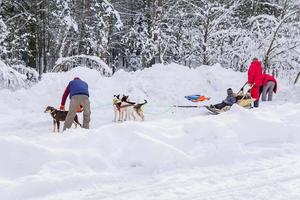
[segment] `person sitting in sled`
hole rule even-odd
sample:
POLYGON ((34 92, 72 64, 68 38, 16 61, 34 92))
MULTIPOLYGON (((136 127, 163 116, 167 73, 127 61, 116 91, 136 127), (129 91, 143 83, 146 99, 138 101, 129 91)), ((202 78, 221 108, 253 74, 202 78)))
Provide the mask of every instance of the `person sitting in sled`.
POLYGON ((210 108, 213 108, 221 110, 222 109, 226 106, 231 106, 235 103, 237 102, 236 97, 236 95, 234 94, 232 89, 230 88, 228 88, 227 91, 227 95, 226 99, 221 102, 221 103, 213 105, 210 105, 210 108))

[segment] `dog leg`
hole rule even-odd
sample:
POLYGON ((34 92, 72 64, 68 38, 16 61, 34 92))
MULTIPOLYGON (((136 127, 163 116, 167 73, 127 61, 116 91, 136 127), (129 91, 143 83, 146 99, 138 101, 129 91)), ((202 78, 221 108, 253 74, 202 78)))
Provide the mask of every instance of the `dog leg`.
POLYGON ((144 115, 142 110, 139 110, 136 112, 141 119, 141 121, 144 121, 144 115))
POLYGON ((120 111, 119 116, 119 120, 117 121, 122 122, 123 120, 123 111, 120 111))
POLYGON ((127 120, 128 114, 127 110, 125 110, 124 113, 124 121, 127 121, 128 119, 127 120))
POLYGON ((140 113, 142 121, 144 121, 144 114, 142 110, 141 113, 140 113))
POLYGON ((114 111, 114 120, 112 121, 116 122, 117 118, 117 112, 119 111, 115 110, 114 111))
POLYGON ((113 122, 116 122, 116 111, 114 109, 114 117, 113 122))
POLYGON ((127 112, 127 117, 130 122, 131 119, 131 113, 127 112))
POLYGON ((57 121, 53 120, 53 130, 54 134, 56 130, 56 122, 57 121))
POLYGON ((60 123, 61 122, 57 121, 57 128, 58 134, 60 131, 60 123))
POLYGON ((132 114, 134 121, 136 121, 136 118, 133 111, 132 114))
POLYGON ((128 110, 124 111, 124 121, 127 121, 128 113, 127 111, 128 110))
POLYGON ((122 110, 120 113, 119 121, 122 122, 123 122, 123 116, 124 114, 122 110))
POLYGON ((81 128, 82 126, 79 122, 77 114, 74 119, 76 129, 78 124, 81 128))

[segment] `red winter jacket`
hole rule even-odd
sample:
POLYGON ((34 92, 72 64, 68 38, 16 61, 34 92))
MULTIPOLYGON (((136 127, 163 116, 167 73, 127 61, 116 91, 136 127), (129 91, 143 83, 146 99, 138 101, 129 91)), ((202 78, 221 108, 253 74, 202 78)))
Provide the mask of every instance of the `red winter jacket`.
POLYGON ((260 61, 256 60, 254 60, 250 65, 248 72, 248 83, 252 85, 253 83, 254 85, 254 87, 258 87, 262 85, 262 78, 263 80, 262 71, 263 71, 262 66, 260 61))
POLYGON ((267 86, 267 84, 269 81, 273 81, 275 84, 275 86, 273 90, 275 94, 277 91, 277 83, 276 79, 272 76, 268 74, 263 74, 263 80, 262 84, 265 86, 267 86))

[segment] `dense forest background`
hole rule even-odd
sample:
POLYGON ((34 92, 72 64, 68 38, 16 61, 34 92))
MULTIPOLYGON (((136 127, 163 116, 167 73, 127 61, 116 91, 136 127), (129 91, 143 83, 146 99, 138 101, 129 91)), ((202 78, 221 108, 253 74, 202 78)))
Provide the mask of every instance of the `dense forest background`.
POLYGON ((97 57, 104 61, 114 72, 119 69, 130 71, 149 67, 155 63, 166 63, 175 62, 191 67, 219 63, 224 67, 245 72, 252 57, 258 57, 263 61, 265 70, 271 73, 279 73, 283 71, 300 69, 300 0, 153 0, 0 0, 0 59, 10 65, 19 64, 36 69, 41 74, 59 68, 66 70, 79 64, 83 64, 93 67, 97 57))

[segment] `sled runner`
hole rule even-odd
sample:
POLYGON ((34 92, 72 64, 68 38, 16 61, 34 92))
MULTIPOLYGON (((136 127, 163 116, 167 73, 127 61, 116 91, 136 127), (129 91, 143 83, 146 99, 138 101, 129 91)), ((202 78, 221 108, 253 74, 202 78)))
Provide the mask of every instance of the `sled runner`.
POLYGON ((193 102, 200 102, 208 100, 210 100, 210 97, 208 97, 201 95, 188 95, 190 96, 185 96, 186 99, 193 102))
POLYGON ((209 106, 203 106, 212 114, 216 114, 214 115, 220 114, 220 110, 219 110, 215 108, 213 108, 209 106))
POLYGON ((204 106, 207 110, 211 112, 211 113, 216 115, 222 113, 223 112, 225 112, 231 109, 229 108, 232 106, 225 106, 224 108, 220 109, 215 108, 211 106, 204 106))

